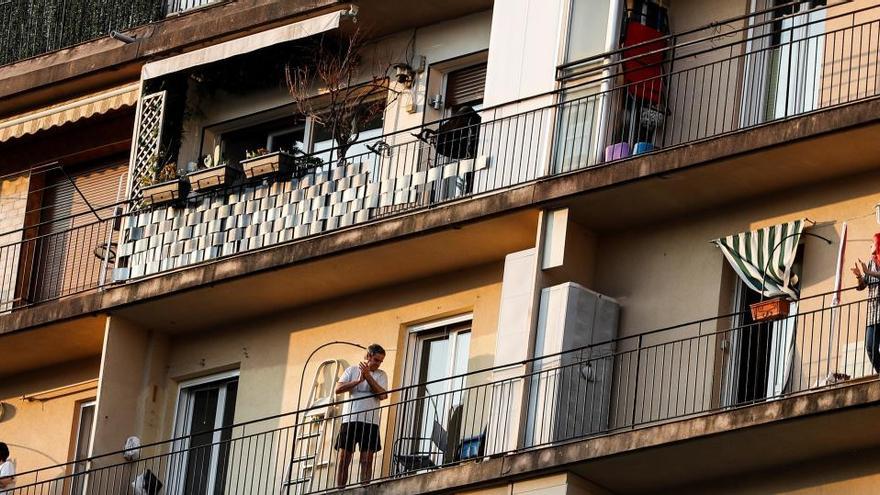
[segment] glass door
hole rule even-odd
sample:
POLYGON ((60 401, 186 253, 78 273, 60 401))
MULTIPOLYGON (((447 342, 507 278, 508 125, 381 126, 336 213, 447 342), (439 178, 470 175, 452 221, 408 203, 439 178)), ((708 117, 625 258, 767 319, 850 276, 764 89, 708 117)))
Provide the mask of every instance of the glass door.
POLYGON ((458 444, 465 398, 463 390, 464 379, 456 376, 467 372, 472 324, 468 321, 418 333, 414 348, 411 384, 421 384, 416 386, 407 412, 409 428, 405 428, 407 441, 399 449, 410 455, 420 455, 435 465, 451 461, 458 444))
POLYGON ((79 404, 77 424, 77 434, 74 453, 74 473, 71 484, 70 495, 80 495, 86 493, 86 478, 84 473, 88 470, 88 461, 82 461, 89 457, 94 420, 95 416, 96 402, 91 400, 79 404))
POLYGON ((824 60, 825 2, 821 0, 794 2, 786 0, 753 0, 752 11, 768 10, 766 14, 754 17, 752 21, 755 27, 749 30, 749 40, 746 45, 748 54, 745 60, 745 73, 741 120, 744 126, 754 125, 811 111, 818 108, 824 60))
POLYGON ((183 384, 180 391, 176 418, 175 437, 187 436, 174 447, 180 454, 177 463, 174 484, 168 491, 180 495, 201 494, 222 494, 224 489, 229 446, 228 441, 231 436, 231 430, 223 427, 231 426, 233 422, 238 383, 237 371, 233 376, 216 377, 183 384))

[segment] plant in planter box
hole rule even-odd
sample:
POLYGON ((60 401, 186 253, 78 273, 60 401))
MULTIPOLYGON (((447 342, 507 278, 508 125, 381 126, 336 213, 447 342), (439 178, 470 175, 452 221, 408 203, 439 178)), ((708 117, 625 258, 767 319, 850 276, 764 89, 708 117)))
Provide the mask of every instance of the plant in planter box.
POLYGON ((143 202, 147 205, 154 205, 176 200, 186 195, 185 183, 180 178, 176 162, 165 163, 160 169, 157 164, 159 159, 154 159, 146 174, 140 177, 140 184, 143 197, 143 202))
POLYGON ((213 155, 207 153, 200 162, 200 167, 186 176, 193 191, 199 191, 230 184, 238 174, 238 169, 230 165, 225 160, 221 160, 219 164, 214 165, 213 155))
POLYGON ((266 148, 261 147, 254 150, 246 150, 246 159, 241 162, 241 166, 247 178, 252 178, 266 176, 274 174, 287 174, 293 167, 293 156, 286 152, 282 151, 269 152, 266 148))

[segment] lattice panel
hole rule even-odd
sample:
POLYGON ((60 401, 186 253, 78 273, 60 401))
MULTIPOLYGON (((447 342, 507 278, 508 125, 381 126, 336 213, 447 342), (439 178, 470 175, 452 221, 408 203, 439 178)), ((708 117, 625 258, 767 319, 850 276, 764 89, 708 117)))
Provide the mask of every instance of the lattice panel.
POLYGON ((140 102, 139 117, 135 140, 135 151, 132 159, 129 190, 129 198, 135 205, 139 205, 142 198, 141 189, 141 178, 152 173, 150 169, 151 165, 158 163, 158 157, 160 149, 166 99, 166 91, 145 95, 140 102))

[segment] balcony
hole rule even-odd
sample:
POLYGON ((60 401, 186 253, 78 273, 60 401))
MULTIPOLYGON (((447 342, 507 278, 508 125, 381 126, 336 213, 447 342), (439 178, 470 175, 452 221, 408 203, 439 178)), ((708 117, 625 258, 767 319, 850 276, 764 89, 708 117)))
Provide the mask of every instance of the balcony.
MULTIPOLYGON (((398 481, 444 468, 534 451, 547 464, 535 466, 535 470, 557 468, 561 457, 539 455, 547 449, 559 449, 589 440, 669 425, 690 441, 685 421, 717 415, 726 428, 734 427, 731 414, 753 407, 771 408, 777 412, 762 419, 766 424, 862 404, 858 402, 813 401, 803 410, 782 405, 784 401, 872 384, 877 377, 863 346, 868 306, 877 303, 854 290, 843 290, 840 304, 833 304, 834 293, 806 296, 796 302, 797 313, 772 322, 743 324, 745 315, 737 313, 673 326, 506 365, 480 369, 392 390, 388 403, 371 412, 379 422, 383 450, 378 454, 369 477, 373 482, 398 481)), ((305 409, 159 442, 126 453, 130 462, 121 462, 122 451, 103 454, 75 463, 63 464, 17 474, 17 490, 28 493, 52 493, 69 486, 101 486, 105 492, 122 492, 138 477, 148 472, 162 483, 167 493, 202 493, 220 491, 240 493, 319 493, 336 489, 337 456, 331 445, 342 422, 346 421, 341 402, 309 404, 305 409)), ((360 477, 358 463, 353 463, 348 478, 352 486, 360 477)), ((850 432, 842 422, 834 428, 842 439, 850 432)), ((664 441, 654 438, 641 447, 660 447, 664 441)), ((770 437, 784 443, 787 437, 770 437)), ((627 444, 629 451, 641 446, 627 444)))
MULTIPOLYGON (((559 67, 558 74, 562 90, 481 109, 465 124, 448 119, 390 132, 351 148, 360 150, 341 157, 332 149, 296 158, 307 165, 262 179, 238 180, 209 191, 190 193, 175 203, 145 207, 133 200, 121 216, 94 220, 52 236, 71 240, 55 243, 68 249, 87 237, 106 237, 107 230, 115 230, 110 241, 89 241, 88 246, 66 257, 53 254, 59 249, 36 249, 37 244, 46 245, 35 232, 23 231, 23 237, 7 241, 0 277, 5 287, 20 287, 3 293, 2 307, 29 305, 101 287, 123 284, 150 276, 455 203, 482 198, 524 186, 593 170, 612 174, 632 159, 673 156, 669 161, 683 161, 684 147, 802 117, 875 98, 878 92, 878 59, 868 56, 877 45, 869 34, 880 29, 880 21, 872 19, 880 7, 850 8, 844 5, 789 15, 800 23, 777 25, 765 20, 766 12, 746 17, 753 26, 710 35, 715 25, 672 36, 665 47, 649 52, 662 57, 646 65, 645 54, 620 50, 559 67), (53 269, 80 281, 46 295, 31 289, 28 297, 20 297, 21 288, 38 284, 40 268, 61 265, 53 269), (820 11, 826 29, 818 33, 803 31, 820 11), (95 247, 110 242, 98 267, 95 247), (775 69, 770 90, 765 69, 770 63, 775 69), (657 69, 657 74, 644 77, 646 66, 657 69), (92 260, 79 266, 69 260, 92 260), (639 96, 659 94, 657 101, 639 96), (767 33, 757 28, 778 26, 767 33)), ((840 158, 835 173, 866 166, 840 158)), ((145 115, 158 95, 145 96, 145 115)), ((145 167, 137 161, 130 166, 135 177, 145 167)), ((789 182, 810 174, 783 174, 789 182)), ((593 209, 610 218, 619 212, 593 209)), ((772 181, 747 186, 752 191, 772 181)), ((156 135, 144 127, 141 136, 156 135)), ((873 146, 864 139, 859 146, 873 146)))
POLYGON ((110 35, 111 31, 123 31, 160 20, 166 16, 179 13, 214 3, 219 0, 141 0, 133 2, 98 2, 91 0, 6 0, 0 4, 0 60, 1 66, 110 35))

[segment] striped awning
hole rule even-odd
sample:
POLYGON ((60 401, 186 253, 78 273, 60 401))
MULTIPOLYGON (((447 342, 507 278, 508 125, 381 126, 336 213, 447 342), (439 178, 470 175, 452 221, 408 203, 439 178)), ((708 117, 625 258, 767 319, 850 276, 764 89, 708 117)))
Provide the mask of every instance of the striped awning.
POLYGON ((34 134, 40 131, 104 113, 124 107, 136 105, 139 93, 140 82, 136 82, 75 99, 27 113, 16 115, 0 121, 0 142, 30 134, 34 134))
POLYGON ((728 236, 714 241, 743 282, 750 288, 760 293, 763 284, 765 297, 786 296, 797 298, 799 290, 796 283, 791 280, 791 268, 796 256, 797 248, 803 230, 804 220, 794 221, 743 233, 728 236))
POLYGON ((333 12, 254 34, 216 44, 189 52, 148 63, 143 66, 141 72, 143 80, 153 78, 226 59, 258 50, 270 46, 311 36, 338 28, 342 15, 342 10, 333 12))

